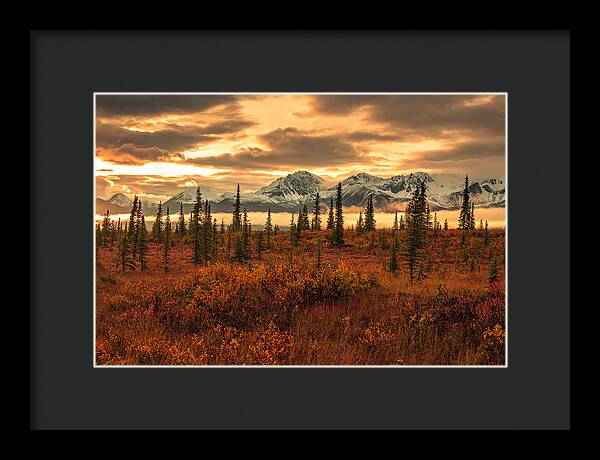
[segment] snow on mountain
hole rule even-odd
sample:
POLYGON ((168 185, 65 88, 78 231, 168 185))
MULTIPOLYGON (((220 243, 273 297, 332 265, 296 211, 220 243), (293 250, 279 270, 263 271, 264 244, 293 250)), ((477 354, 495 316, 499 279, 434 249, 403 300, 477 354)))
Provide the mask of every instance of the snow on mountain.
POLYGON ((118 193, 111 196, 107 201, 106 199, 107 202, 112 204, 118 206, 131 209, 133 203, 132 200, 122 193, 118 193))
POLYGON ((307 171, 298 171, 283 177, 279 178, 270 184, 258 190, 255 195, 269 198, 275 203, 297 204, 302 202, 308 197, 315 194, 322 186, 324 182, 321 178, 307 171))
MULTIPOLYGON (((493 178, 471 183, 469 186, 470 199, 476 206, 485 207, 501 207, 505 206, 505 185, 503 181, 499 179, 493 178)), ((444 195, 432 196, 430 200, 441 207, 449 209, 460 207, 461 203, 464 184, 463 183, 459 189, 444 195)))
MULTIPOLYGON (((427 186, 427 195, 432 210, 445 209, 455 209, 460 207, 464 179, 459 176, 445 175, 432 175, 422 172, 409 173, 411 174, 393 176, 389 178, 383 178, 365 173, 360 173, 342 180, 342 198, 344 206, 365 206, 369 197, 373 197, 375 206, 380 209, 387 208, 393 209, 410 200, 417 185, 423 181, 427 186)), ((249 211, 265 211, 270 208, 273 212, 296 210, 306 203, 311 203, 319 189, 321 201, 327 206, 336 193, 336 186, 325 188, 325 181, 318 176, 307 171, 298 171, 279 178, 256 191, 240 193, 241 204, 249 211)), ((472 201, 479 207, 505 206, 505 184, 501 179, 491 178, 471 183, 469 188, 472 201)), ((228 192, 218 195, 211 190, 201 186, 202 197, 209 200, 213 211, 228 212, 232 210, 235 199, 235 192, 228 192)), ((186 213, 192 209, 195 199, 196 187, 190 187, 174 196, 162 205, 164 210, 168 205, 172 212, 176 212, 182 202, 186 213)))

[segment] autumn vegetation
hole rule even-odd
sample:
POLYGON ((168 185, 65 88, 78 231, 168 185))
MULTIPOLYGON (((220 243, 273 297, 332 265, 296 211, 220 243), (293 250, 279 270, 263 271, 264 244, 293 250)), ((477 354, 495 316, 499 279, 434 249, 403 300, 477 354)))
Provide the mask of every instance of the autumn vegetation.
POLYGON ((374 204, 369 200, 357 223, 344 222, 340 185, 336 197, 322 213, 319 197, 290 216, 290 227, 282 230, 271 224, 270 213, 260 230, 253 229, 239 199, 239 186, 230 223, 213 220, 209 204, 198 191, 192 215, 186 216, 182 207, 173 214, 160 208, 151 229, 147 229, 137 197, 128 222, 112 221, 108 213, 96 229, 96 361, 98 365, 501 365, 505 363, 505 336, 504 229, 491 229, 482 221, 476 224, 475 209, 469 199, 467 178, 459 223, 438 222, 427 203, 425 183, 418 186, 405 211, 398 214, 392 229, 377 228, 374 204))

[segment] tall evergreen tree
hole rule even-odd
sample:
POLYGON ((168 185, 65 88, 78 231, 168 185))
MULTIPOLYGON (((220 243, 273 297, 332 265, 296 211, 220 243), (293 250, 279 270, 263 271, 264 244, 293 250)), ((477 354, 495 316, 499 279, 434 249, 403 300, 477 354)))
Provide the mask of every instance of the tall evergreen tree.
POLYGON ((242 239, 245 259, 250 257, 250 246, 251 224, 248 218, 246 208, 243 209, 242 232, 242 239))
POLYGON ((331 231, 334 227, 334 204, 333 197, 331 197, 331 198, 328 217, 326 229, 331 231))
POLYGON ((137 196, 134 196, 127 233, 127 238, 130 245, 130 253, 134 262, 137 255, 137 249, 138 235, 136 221, 137 223, 137 218, 138 208, 140 204, 137 196))
POLYGON ((180 203, 180 210, 178 223, 176 227, 176 232, 179 236, 183 238, 186 234, 186 230, 185 215, 183 209, 183 203, 180 203))
POLYGON ((199 186, 196 191, 196 198, 192 213, 192 219, 190 227, 190 231, 192 235, 193 249, 193 254, 192 261, 195 266, 199 266, 204 260, 202 249, 203 244, 202 237, 202 224, 201 220, 202 204, 202 197, 199 186))
POLYGON ((458 228, 462 230, 469 230, 471 222, 470 212, 471 214, 471 209, 469 193, 469 187, 468 174, 465 177, 465 183, 462 196, 462 203, 459 218, 458 224, 458 228))
POLYGON ((405 213, 405 222, 406 226, 405 241, 406 250, 405 255, 408 266, 411 285, 414 280, 414 276, 420 256, 419 250, 425 246, 427 225, 426 216, 426 188, 424 183, 420 183, 414 190, 412 199, 407 206, 405 213))
POLYGON ((163 234, 163 268, 165 272, 169 271, 169 252, 171 241, 171 225, 169 213, 169 208, 167 207, 165 220, 163 234))
POLYGON ((400 219, 399 226, 399 230, 404 230, 405 228, 405 220, 401 214, 400 219))
POLYGON ((444 230, 448 230, 448 222, 447 217, 444 222, 444 230))
POLYGON ((272 224, 271 211, 269 206, 267 216, 264 227, 266 234, 266 236, 267 246, 270 247, 270 238, 272 230, 272 224))
POLYGON ((359 215, 356 226, 356 233, 359 235, 363 233, 364 232, 363 219, 362 215, 362 211, 359 211, 359 215))
POLYGON ((484 245, 486 248, 489 244, 490 240, 489 236, 488 223, 486 219, 485 223, 484 232, 484 245))
POLYGON ((154 223, 152 227, 152 236, 153 240, 158 241, 162 241, 163 224, 162 219, 162 202, 159 202, 156 217, 154 223))
POLYGON ((217 255, 219 243, 218 242, 218 228, 217 219, 215 218, 214 217, 213 222, 211 236, 211 259, 214 261, 218 260, 217 259, 217 255))
POLYGON ((226 229, 223 217, 221 221, 220 232, 220 245, 223 246, 224 246, 225 240, 226 229))
POLYGON ((232 223, 233 231, 240 231, 242 227, 241 215, 240 211, 241 207, 240 187, 238 182, 234 205, 233 218, 232 223))
POLYGON ((389 270, 392 274, 396 274, 398 270, 398 265, 397 254, 398 250, 397 233, 394 232, 390 254, 389 266, 389 270))
POLYGON ((293 212, 291 216, 290 229, 290 245, 291 247, 295 247, 297 243, 298 234, 295 222, 294 221, 294 214, 293 212))
MULTIPOLYGON (((301 230, 310 230, 311 227, 308 212, 307 204, 305 203, 303 206, 301 213, 302 212, 301 230)), ((300 222, 300 217, 299 220, 300 222)))
POLYGON ((367 202, 366 210, 365 211, 364 230, 368 232, 369 231, 374 231, 376 227, 375 213, 374 212, 373 198, 374 197, 370 196, 367 202))
POLYGON ((111 238, 112 229, 110 217, 110 212, 111 211, 107 210, 102 222, 101 241, 101 246, 107 246, 111 238))
POLYGON ((317 230, 315 231, 321 230, 320 204, 320 195, 318 190, 317 190, 314 204, 312 222, 311 227, 313 231, 317 230))
POLYGON ((147 234, 148 234, 142 209, 141 205, 138 206, 136 227, 137 227, 137 238, 138 250, 139 256, 140 268, 143 273, 147 267, 147 262, 146 258, 148 250, 147 243, 147 234))
POLYGON ((340 246, 344 244, 344 220, 343 216, 342 193, 342 187, 341 182, 338 182, 336 193, 335 213, 335 217, 333 238, 333 242, 335 246, 340 246))
POLYGON ((433 227, 433 222, 432 222, 430 209, 428 204, 426 204, 425 218, 426 228, 428 229, 432 229, 433 227))
POLYGON ((211 206, 208 200, 205 200, 204 209, 204 216, 202 220, 202 227, 201 242, 203 258, 204 262, 207 263, 213 253, 212 247, 214 242, 213 239, 213 222, 211 212, 211 206))
POLYGON ((395 213, 395 215, 394 222, 392 227, 392 231, 395 232, 399 229, 398 214, 397 210, 395 213))
POLYGON ((469 228, 472 230, 476 229, 475 228, 475 215, 474 204, 475 203, 471 202, 471 208, 469 217, 470 219, 469 224, 469 228))

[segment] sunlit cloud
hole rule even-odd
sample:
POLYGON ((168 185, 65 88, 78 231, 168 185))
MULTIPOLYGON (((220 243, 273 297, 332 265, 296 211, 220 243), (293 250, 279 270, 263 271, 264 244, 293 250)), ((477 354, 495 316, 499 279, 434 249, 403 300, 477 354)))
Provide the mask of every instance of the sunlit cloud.
POLYGON ((246 190, 256 190, 277 178, 298 170, 308 170, 330 183, 360 172, 386 177, 418 171, 500 178, 504 177, 505 125, 505 96, 491 95, 446 96, 376 95, 315 95, 291 94, 262 96, 200 95, 97 96, 96 169, 98 195, 107 197, 117 191, 156 197, 170 197, 187 186, 203 185, 219 192, 235 190, 237 183, 246 190))

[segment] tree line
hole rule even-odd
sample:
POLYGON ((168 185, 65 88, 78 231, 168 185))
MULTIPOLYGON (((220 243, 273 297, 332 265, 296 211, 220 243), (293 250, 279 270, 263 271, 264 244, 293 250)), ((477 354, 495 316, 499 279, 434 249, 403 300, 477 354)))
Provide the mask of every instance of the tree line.
MULTIPOLYGON (((173 232, 168 207, 164 215, 160 202, 150 234, 152 241, 162 243, 162 264, 165 271, 169 271, 169 256, 174 234, 182 242, 191 243, 192 250, 191 263, 197 266, 218 260, 220 250, 233 260, 241 262, 248 260, 254 250, 259 259, 264 251, 271 248, 271 238, 279 232, 278 226, 273 224, 269 207, 263 229, 254 232, 254 248, 252 248, 252 226, 246 210, 241 204, 240 187, 238 183, 234 201, 231 223, 226 225, 222 218, 220 224, 212 217, 210 201, 202 199, 202 194, 198 186, 192 210, 187 221, 182 202, 180 206, 178 219, 173 232)), ((427 198, 427 187, 425 182, 418 182, 403 214, 396 212, 391 232, 391 242, 387 267, 395 275, 400 269, 400 258, 404 259, 411 283, 423 273, 416 273, 429 238, 435 238, 440 231, 449 229, 447 218, 443 224, 437 220, 437 213, 431 213, 427 198)), ((129 221, 112 221, 108 210, 96 228, 96 242, 98 247, 117 245, 118 253, 116 268, 124 271, 147 270, 148 237, 141 200, 135 195, 129 221)), ((317 190, 310 215, 306 202, 296 215, 292 212, 289 230, 289 241, 292 248, 297 247, 305 230, 322 231, 321 198, 317 190)), ((331 196, 325 228, 328 232, 327 239, 332 249, 344 246, 344 217, 342 185, 337 183, 335 198, 331 196)), ((470 197, 468 176, 466 176, 457 228, 461 231, 461 245, 466 243, 467 230, 475 230, 475 209, 470 197)), ((369 196, 364 209, 359 214, 355 229, 357 235, 370 235, 370 248, 375 246, 376 217, 373 197, 369 196)), ((479 228, 483 233, 485 247, 489 244, 488 224, 480 219, 479 228)), ((317 242, 317 265, 321 266, 322 240, 320 235, 317 242)), ((388 249, 386 229, 382 229, 380 239, 382 248, 388 249)))

